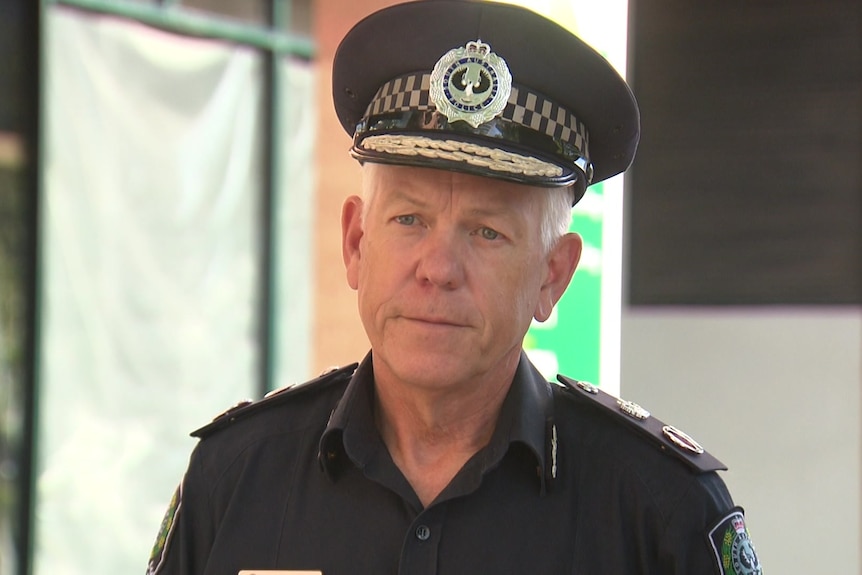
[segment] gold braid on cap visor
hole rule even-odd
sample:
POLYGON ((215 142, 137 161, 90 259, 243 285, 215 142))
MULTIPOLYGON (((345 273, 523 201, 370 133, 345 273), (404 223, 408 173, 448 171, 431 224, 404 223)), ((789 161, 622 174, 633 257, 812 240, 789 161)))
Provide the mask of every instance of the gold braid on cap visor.
POLYGON ((591 182, 593 170, 588 151, 588 133, 583 123, 567 110, 554 102, 522 86, 513 85, 507 104, 500 115, 474 128, 465 121, 450 121, 437 111, 430 97, 430 73, 413 73, 391 80, 380 88, 367 108, 363 119, 357 124, 354 139, 354 149, 403 156, 414 156, 460 162, 502 173, 555 180, 556 184, 563 185, 584 177, 586 186, 591 182), (504 149, 494 146, 495 140, 499 142, 504 149))

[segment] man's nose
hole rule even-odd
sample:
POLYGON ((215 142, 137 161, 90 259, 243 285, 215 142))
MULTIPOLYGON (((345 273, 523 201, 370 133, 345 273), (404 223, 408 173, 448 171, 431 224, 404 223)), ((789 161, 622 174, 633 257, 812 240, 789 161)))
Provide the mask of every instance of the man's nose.
POLYGON ((417 279, 422 282, 427 282, 435 286, 448 289, 453 289, 461 285, 464 280, 464 251, 466 247, 463 242, 463 238, 459 237, 456 230, 440 227, 429 230, 422 242, 416 271, 417 279))

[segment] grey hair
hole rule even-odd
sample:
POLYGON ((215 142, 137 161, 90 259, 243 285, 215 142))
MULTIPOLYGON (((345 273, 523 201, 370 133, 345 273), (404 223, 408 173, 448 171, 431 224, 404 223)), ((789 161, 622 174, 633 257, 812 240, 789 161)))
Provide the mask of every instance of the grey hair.
MULTIPOLYGON (((571 223, 572 213, 572 203, 573 191, 571 187, 537 187, 536 191, 541 194, 544 201, 540 204, 541 216, 540 230, 543 254, 547 255, 556 244, 560 238, 568 232, 571 223)), ((374 164, 364 164, 362 170, 362 183, 361 187, 363 200, 362 221, 364 222, 373 199, 374 191, 369 174, 368 166, 374 164)))
POLYGON ((561 237, 567 233, 570 227, 572 218, 572 200, 574 192, 571 187, 544 188, 539 193, 543 193, 545 200, 541 208, 542 213, 541 232, 542 243, 545 255, 549 253, 561 237))

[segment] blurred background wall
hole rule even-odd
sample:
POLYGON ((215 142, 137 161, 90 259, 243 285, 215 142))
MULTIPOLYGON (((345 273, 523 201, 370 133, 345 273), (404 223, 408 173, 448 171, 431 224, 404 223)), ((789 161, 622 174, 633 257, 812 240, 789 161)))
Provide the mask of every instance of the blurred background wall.
POLYGON ((627 295, 623 313, 621 387, 627 398, 650 405, 652 412, 689 431, 731 468, 725 476, 737 501, 746 508, 752 534, 767 573, 861 573, 862 504, 862 216, 862 5, 854 0, 763 2, 681 2, 634 0, 630 3, 629 77, 641 105, 643 132, 640 149, 627 181, 627 295))
MULTIPOLYGON (((0 575, 143 571, 163 508, 194 444, 186 434, 237 400, 360 358, 368 349, 342 269, 338 223, 342 198, 358 191, 358 166, 346 155, 349 141, 331 111, 329 74, 336 44, 352 24, 389 0, 126 2, 119 0, 34 3, 21 0, 0 7, 0 499, 0 575)), ((862 145, 862 6, 854 0, 767 2, 689 2, 629 0, 627 76, 641 104, 643 135, 638 157, 626 177, 620 393, 694 436, 730 467, 725 477, 747 518, 767 573, 861 573, 862 565, 862 145)))

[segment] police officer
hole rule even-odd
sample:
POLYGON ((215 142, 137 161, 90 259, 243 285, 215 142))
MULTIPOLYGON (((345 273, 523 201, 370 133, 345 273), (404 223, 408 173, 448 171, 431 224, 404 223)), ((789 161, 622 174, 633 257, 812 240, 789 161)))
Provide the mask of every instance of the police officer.
POLYGON ((563 376, 554 384, 541 377, 522 351, 522 340, 532 320, 546 321, 571 279, 581 253, 581 237, 567 231, 572 207, 589 185, 624 171, 632 161, 639 136, 638 107, 627 85, 603 58, 563 28, 521 7, 468 0, 429 0, 388 7, 359 22, 342 41, 334 61, 333 98, 340 122, 353 138, 352 155, 362 163, 362 197, 349 196, 342 207, 342 246, 348 284, 357 291, 359 312, 372 349, 361 362, 230 411, 194 434, 200 439, 159 535, 147 572, 174 575, 234 575, 238 573, 411 574, 758 574, 762 571, 743 519, 716 471, 724 467, 682 431, 661 423, 640 407, 563 376))

